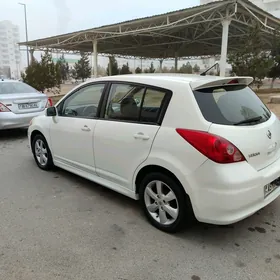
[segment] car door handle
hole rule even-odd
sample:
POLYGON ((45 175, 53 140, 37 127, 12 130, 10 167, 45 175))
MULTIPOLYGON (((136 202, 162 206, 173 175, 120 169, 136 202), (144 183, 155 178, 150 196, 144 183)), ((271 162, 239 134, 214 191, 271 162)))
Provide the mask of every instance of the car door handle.
POLYGON ((82 128, 80 129, 83 131, 90 131, 91 129, 86 125, 82 128))
POLYGON ((140 132, 135 134, 134 133, 134 138, 137 139, 148 140, 150 137, 149 136, 144 134, 145 133, 140 132))

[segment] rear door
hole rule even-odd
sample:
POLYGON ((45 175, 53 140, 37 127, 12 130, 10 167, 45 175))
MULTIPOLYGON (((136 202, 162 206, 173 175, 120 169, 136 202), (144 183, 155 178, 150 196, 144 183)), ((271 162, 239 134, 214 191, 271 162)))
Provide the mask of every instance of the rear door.
POLYGON ((39 112, 44 110, 46 106, 48 97, 44 94, 39 92, 25 83, 11 81, 7 82, 3 81, 5 82, 0 82, 0 102, 4 105, 15 114, 19 114, 39 112))
POLYGON ((97 121, 94 136, 94 151, 97 174, 103 178, 127 188, 132 188, 131 183, 133 175, 136 169, 148 156, 154 139, 159 129, 168 99, 171 93, 162 89, 150 88, 142 85, 132 84, 113 83, 110 88, 109 96, 104 114, 104 118, 97 121))
POLYGON ((197 102, 204 117, 208 121, 212 123, 208 132, 222 136, 234 144, 243 154, 250 165, 257 170, 260 170, 271 164, 280 157, 280 123, 277 117, 273 114, 269 110, 252 90, 247 85, 233 84, 226 84, 221 86, 207 87, 194 90, 194 94, 197 102))

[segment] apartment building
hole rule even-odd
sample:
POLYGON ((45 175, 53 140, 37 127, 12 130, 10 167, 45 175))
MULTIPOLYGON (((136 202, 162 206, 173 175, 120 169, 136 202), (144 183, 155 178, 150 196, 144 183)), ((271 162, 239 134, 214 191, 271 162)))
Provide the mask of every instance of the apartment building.
POLYGON ((0 73, 8 78, 12 78, 16 79, 20 78, 20 52, 18 44, 20 40, 19 27, 13 24, 9 21, 0 21, 0 73))

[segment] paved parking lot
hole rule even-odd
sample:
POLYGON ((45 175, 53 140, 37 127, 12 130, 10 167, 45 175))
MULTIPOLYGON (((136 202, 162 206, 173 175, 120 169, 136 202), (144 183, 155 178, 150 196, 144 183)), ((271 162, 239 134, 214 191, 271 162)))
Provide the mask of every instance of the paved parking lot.
POLYGON ((29 150, 25 130, 0 132, 0 220, 1 224, 0 235, 0 279, 33 280, 67 279, 114 280, 150 279, 223 280, 246 279, 261 280, 280 279, 280 199, 255 215, 237 224, 227 227, 211 226, 204 224, 196 224, 193 228, 176 235, 168 235, 157 230, 148 224, 134 201, 61 170, 54 172, 43 172, 36 167, 29 150))

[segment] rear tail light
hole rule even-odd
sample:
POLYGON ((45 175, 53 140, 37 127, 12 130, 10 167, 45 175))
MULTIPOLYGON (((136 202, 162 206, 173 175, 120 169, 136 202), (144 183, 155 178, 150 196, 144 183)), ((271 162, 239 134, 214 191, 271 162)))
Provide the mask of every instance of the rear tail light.
POLYGON ((245 158, 241 152, 232 143, 225 139, 219 136, 205 132, 201 131, 182 129, 175 129, 179 135, 200 152, 207 157, 213 161, 219 163, 223 164, 230 163, 245 161, 245 158))
POLYGON ((5 106, 4 104, 0 103, 0 112, 10 112, 10 109, 5 106))
POLYGON ((45 107, 48 108, 53 106, 52 99, 50 98, 48 98, 47 102, 45 107))

